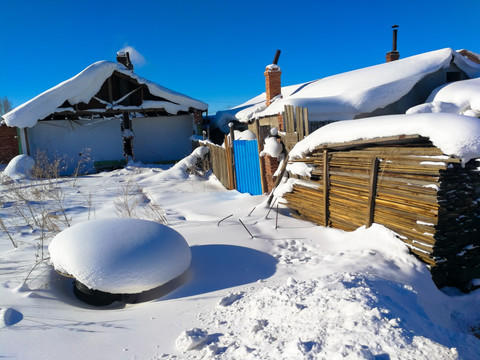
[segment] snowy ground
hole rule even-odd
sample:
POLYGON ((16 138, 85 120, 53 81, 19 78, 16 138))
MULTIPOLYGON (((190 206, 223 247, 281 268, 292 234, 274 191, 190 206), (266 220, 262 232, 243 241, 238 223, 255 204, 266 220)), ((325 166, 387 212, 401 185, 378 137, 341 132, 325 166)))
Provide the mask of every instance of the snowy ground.
MULTIPOLYGON (((35 261, 41 257, 41 231, 28 228, 20 218, 14 216, 15 201, 5 198, 12 191, 8 184, 0 185, 2 203, 0 217, 19 246, 15 250, 6 232, 2 231, 0 246, 0 357, 7 359, 351 359, 480 359, 480 341, 472 335, 472 328, 480 326, 480 290, 465 296, 447 288, 442 292, 436 289, 425 266, 412 257, 402 243, 386 228, 376 225, 349 233, 321 227, 292 218, 283 206, 270 212, 265 203, 266 196, 252 196, 225 190, 212 176, 208 180, 192 175, 188 177, 180 166, 169 169, 154 167, 130 166, 125 169, 67 180, 55 185, 63 189, 65 211, 72 225, 90 219, 108 218, 119 215, 118 200, 128 196, 135 203, 134 215, 145 218, 144 208, 149 204, 161 205, 170 226, 181 234, 191 247, 192 262, 181 286, 170 292, 164 286, 144 293, 136 304, 115 303, 101 309, 82 303, 73 296, 71 279, 59 276, 48 262, 38 265, 22 286, 35 261), (245 224, 253 238, 239 221, 245 224)), ((22 183, 28 190, 33 183, 23 179, 22 183)))

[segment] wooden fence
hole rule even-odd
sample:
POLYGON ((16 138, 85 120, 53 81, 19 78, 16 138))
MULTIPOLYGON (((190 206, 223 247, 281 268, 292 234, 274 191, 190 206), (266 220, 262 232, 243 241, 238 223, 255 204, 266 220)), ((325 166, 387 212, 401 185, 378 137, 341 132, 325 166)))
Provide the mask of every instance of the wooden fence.
POLYGON ((231 190, 235 188, 234 176, 233 172, 232 161, 232 152, 231 148, 232 146, 229 138, 225 135, 225 148, 211 143, 206 143, 209 150, 209 161, 212 171, 225 188, 231 190))
POLYGON ((307 108, 297 107, 290 105, 285 105, 283 114, 284 129, 286 133, 283 137, 283 141, 288 152, 297 142, 301 140, 305 137, 309 135, 309 127, 308 112, 307 108))

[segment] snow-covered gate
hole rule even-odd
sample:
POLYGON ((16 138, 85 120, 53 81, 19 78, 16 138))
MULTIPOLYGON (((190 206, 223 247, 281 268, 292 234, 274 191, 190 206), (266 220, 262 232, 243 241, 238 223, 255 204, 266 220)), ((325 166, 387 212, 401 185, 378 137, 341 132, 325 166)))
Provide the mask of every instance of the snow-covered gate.
POLYGON ((258 144, 257 140, 234 140, 233 144, 235 168, 237 191, 244 193, 249 193, 252 195, 262 195, 262 187, 260 169, 260 165, 258 148, 258 144))

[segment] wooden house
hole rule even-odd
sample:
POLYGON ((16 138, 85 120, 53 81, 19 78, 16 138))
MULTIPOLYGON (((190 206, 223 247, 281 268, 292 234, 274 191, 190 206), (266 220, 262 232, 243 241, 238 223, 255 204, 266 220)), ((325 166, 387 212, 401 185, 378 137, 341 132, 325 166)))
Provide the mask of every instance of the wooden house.
POLYGON ((131 159, 146 163, 177 161, 192 151, 191 135, 197 132, 202 120, 202 114, 209 107, 205 103, 163 87, 135 74, 128 53, 118 53, 116 62, 100 61, 91 65, 77 75, 46 91, 2 116, 5 124, 11 127, 19 128, 19 139, 23 153, 33 156, 39 151, 44 152, 51 158, 58 157, 67 160, 67 173, 72 171, 78 162, 84 162, 87 170, 124 162, 131 159))
POLYGON ((438 287, 455 286, 467 291, 476 285, 475 279, 480 279, 480 159, 480 119, 452 114, 418 114, 416 115, 390 116, 340 122, 325 126, 295 146, 290 155, 287 172, 290 177, 288 191, 282 195, 285 202, 295 216, 322 225, 349 231, 376 223, 380 224, 394 231, 397 235, 420 260, 427 264, 438 287))

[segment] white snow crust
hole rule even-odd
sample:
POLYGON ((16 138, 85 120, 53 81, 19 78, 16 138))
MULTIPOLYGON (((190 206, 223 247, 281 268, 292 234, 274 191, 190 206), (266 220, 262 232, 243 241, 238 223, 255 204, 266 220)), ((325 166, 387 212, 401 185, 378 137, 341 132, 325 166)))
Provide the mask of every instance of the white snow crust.
POLYGON ((420 135, 429 138, 435 146, 441 149, 445 154, 460 157, 465 165, 470 159, 480 157, 480 119, 467 116, 446 113, 428 114, 421 114, 380 116, 362 119, 341 121, 329 124, 317 130, 295 145, 289 155, 291 159, 300 158, 320 145, 331 143, 340 143, 350 141, 402 135, 420 135))
MULTIPOLYGON (((100 61, 91 65, 75 76, 46 91, 2 116, 7 125, 22 128, 35 126, 38 120, 42 119, 53 113, 67 100, 72 106, 81 102, 88 103, 98 92, 105 81, 115 71, 119 72, 128 76, 143 84, 147 85, 149 90, 153 95, 161 97, 172 102, 146 102, 142 108, 146 109, 158 106, 164 109, 171 114, 175 114, 190 107, 204 111, 208 108, 207 104, 187 96, 161 86, 137 75, 128 70, 121 64, 108 61, 100 61)), ((111 109, 128 109, 128 107, 119 106, 114 103, 109 105, 111 109)))
POLYGON ((35 165, 35 160, 31 157, 27 155, 22 154, 16 156, 11 160, 3 171, 2 175, 15 180, 19 180, 29 178, 33 169, 35 165))
POLYGON ((73 276, 79 281, 91 289, 120 294, 137 293, 155 288, 177 277, 186 271, 190 263, 191 257, 189 246, 180 234, 167 226, 151 221, 130 218, 126 219, 113 218, 93 220, 77 224, 56 235, 49 246, 50 255, 56 270, 73 276))

